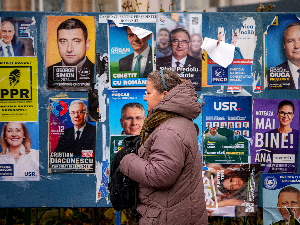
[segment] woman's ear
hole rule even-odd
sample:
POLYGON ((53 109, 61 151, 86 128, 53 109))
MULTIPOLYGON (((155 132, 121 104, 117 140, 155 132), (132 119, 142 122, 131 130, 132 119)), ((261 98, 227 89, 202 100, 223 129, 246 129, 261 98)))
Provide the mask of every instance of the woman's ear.
POLYGON ((168 92, 169 91, 164 91, 163 93, 164 97, 168 92))

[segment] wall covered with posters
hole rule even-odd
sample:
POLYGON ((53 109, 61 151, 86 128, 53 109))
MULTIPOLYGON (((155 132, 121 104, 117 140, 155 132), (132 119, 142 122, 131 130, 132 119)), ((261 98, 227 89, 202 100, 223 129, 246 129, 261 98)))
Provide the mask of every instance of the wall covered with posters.
POLYGON ((228 216, 243 215, 247 212, 253 213, 258 206, 263 207, 265 203, 258 195, 263 187, 257 185, 259 173, 299 173, 298 147, 299 133, 299 78, 300 56, 298 44, 300 37, 298 13, 139 13, 133 14, 91 13, 3 12, 0 16, 1 22, 0 63, 0 115, 1 141, 0 162, 1 200, 0 207, 103 207, 110 206, 107 188, 110 163, 115 152, 122 147, 122 137, 139 133, 147 112, 147 104, 143 101, 148 73, 156 69, 169 68, 177 71, 183 79, 190 79, 199 95, 206 103, 200 116, 193 122, 199 133, 198 143, 205 165, 206 195, 211 215, 223 215, 228 216), (218 172, 229 175, 236 167, 240 163, 239 170, 249 171, 247 181, 242 183, 257 190, 249 194, 246 187, 230 196, 219 191, 218 172), (239 209, 227 207, 225 202, 215 200, 219 198, 234 198, 246 203, 246 207, 241 203, 239 209), (133 117, 129 111, 133 108, 137 109, 133 117), (172 45, 168 44, 170 32, 172 37, 172 45), (226 210, 216 211, 216 205, 226 210))

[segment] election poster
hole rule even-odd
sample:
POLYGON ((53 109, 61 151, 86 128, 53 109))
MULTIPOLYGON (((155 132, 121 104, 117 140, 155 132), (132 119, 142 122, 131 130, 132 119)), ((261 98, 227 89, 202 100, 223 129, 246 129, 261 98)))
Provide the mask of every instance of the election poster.
POLYGON ((254 164, 231 164, 209 163, 203 165, 203 179, 205 198, 207 211, 209 216, 239 217, 242 216, 255 216, 257 211, 258 199, 259 166, 254 164))
POLYGON ((50 108, 49 123, 48 145, 49 155, 48 161, 49 167, 49 173, 95 173, 96 129, 96 122, 88 122, 88 99, 56 98, 49 98, 49 110, 50 108))
POLYGON ((118 89, 116 90, 109 90, 109 117, 110 131, 110 135, 139 135, 143 125, 145 117, 147 113, 147 102, 143 100, 146 93, 146 89, 118 89))
POLYGON ((147 79, 149 73, 153 71, 154 63, 153 33, 153 29, 143 26, 139 23, 120 24, 112 20, 107 20, 108 32, 109 45, 110 73, 111 88, 130 87, 145 87, 147 79))
POLYGON ((161 13, 157 13, 156 26, 156 70, 167 69, 171 69, 177 72, 182 79, 187 79, 191 80, 197 92, 201 90, 202 59, 202 51, 201 47, 202 41, 202 14, 198 13, 173 13, 169 14, 161 13))
POLYGON ((205 107, 203 107, 203 123, 202 127, 203 133, 203 163, 249 163, 250 149, 250 144, 252 119, 251 109, 252 107, 252 96, 241 96, 223 97, 208 95, 204 95, 203 99, 205 103, 205 107))
MULTIPOLYGON (((205 50, 203 69, 203 80, 203 86, 252 86, 254 77, 254 73, 252 69, 254 54, 256 47, 256 40, 257 40, 255 19, 252 17, 241 16, 237 14, 233 15, 224 15, 210 14, 209 17, 208 24, 205 30, 206 37, 212 39, 216 40, 211 48, 216 52, 221 45, 220 43, 226 43, 234 46, 234 53, 232 63, 227 67, 223 67, 212 60, 205 50), (228 22, 232 20, 232 23, 228 22)), ((224 52, 224 56, 219 63, 227 60, 229 53, 224 52)))
POLYGON ((0 57, 10 57, 31 56, 35 56, 34 41, 36 40, 33 38, 37 37, 36 28, 35 24, 36 22, 34 17, 0 17, 1 29, 0 53, 0 57))
POLYGON ((300 66, 298 62, 298 57, 294 47, 295 39, 295 32, 298 32, 300 29, 300 21, 295 14, 279 14, 275 16, 273 22, 269 26, 264 36, 264 49, 266 57, 265 58, 265 80, 268 85, 268 89, 299 89, 298 85, 298 81, 299 73, 297 71, 300 66))
POLYGON ((48 82, 48 89, 55 91, 75 91, 84 90, 82 91, 90 90, 94 80, 95 48, 95 22, 93 16, 47 16, 47 41, 46 62, 48 82))
POLYGON ((1 137, 0 156, 0 181, 40 181, 39 166, 39 122, 14 122, 0 122, 1 137))
POLYGON ((0 64, 1 75, 0 84, 0 122, 13 121, 38 121, 38 96, 37 73, 37 57, 0 57, 0 64))
POLYGON ((257 163, 261 165, 261 170, 265 173, 297 173, 299 126, 299 100, 271 99, 263 99, 255 98, 253 102, 253 126, 252 130, 253 134, 252 138, 253 142, 251 146, 251 163, 257 163))
POLYGON ((263 202, 263 221, 265 225, 272 225, 291 224, 300 225, 300 174, 263 174, 263 188, 262 192, 263 202))

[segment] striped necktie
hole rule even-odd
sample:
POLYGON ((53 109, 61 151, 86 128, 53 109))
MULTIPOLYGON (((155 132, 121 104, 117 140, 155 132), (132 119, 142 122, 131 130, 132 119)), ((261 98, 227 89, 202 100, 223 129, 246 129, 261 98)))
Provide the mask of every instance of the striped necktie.
POLYGON ((8 56, 12 56, 12 54, 10 50, 10 46, 6 46, 7 50, 8 56))

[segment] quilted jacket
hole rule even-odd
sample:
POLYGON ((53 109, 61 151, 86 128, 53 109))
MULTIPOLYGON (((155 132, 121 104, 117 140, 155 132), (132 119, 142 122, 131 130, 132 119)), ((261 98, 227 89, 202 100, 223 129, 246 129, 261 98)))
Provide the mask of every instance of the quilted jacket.
POLYGON ((138 155, 132 153, 125 156, 120 163, 120 171, 139 183, 139 204, 137 209, 140 214, 140 219, 139 224, 183 225, 194 224, 208 224, 208 221, 202 177, 202 167, 201 156, 198 145, 197 133, 192 120, 196 118, 200 114, 202 106, 198 100, 194 89, 192 83, 188 80, 169 91, 159 104, 149 112, 148 116, 158 110, 173 112, 178 115, 160 124, 150 135, 142 146, 138 149, 138 155))

